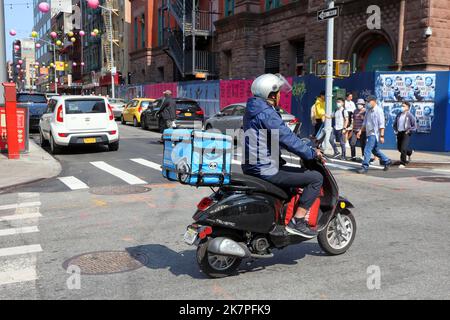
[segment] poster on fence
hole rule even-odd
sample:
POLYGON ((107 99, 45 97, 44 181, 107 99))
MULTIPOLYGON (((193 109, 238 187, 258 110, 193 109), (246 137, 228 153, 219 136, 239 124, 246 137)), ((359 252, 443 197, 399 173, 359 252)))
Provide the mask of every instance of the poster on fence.
POLYGON ((377 95, 381 100, 390 102, 406 100, 411 102, 416 101, 422 102, 423 101, 434 102, 435 94, 435 90, 436 74, 424 73, 411 74, 407 73, 408 74, 380 74, 377 80, 377 95))
POLYGON ((384 110, 388 120, 387 124, 391 124, 395 120, 395 116, 401 111, 401 101, 407 101, 411 103, 411 113, 416 116, 417 124, 417 133, 430 133, 434 115, 435 101, 435 93, 436 73, 390 73, 388 74, 379 74, 376 81, 376 91, 377 97, 381 104, 384 110))

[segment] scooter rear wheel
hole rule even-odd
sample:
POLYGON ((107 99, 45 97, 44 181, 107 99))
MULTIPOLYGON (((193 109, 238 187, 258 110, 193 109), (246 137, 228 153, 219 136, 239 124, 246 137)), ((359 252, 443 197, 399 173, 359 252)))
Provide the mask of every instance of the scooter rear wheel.
POLYGON ((356 222, 354 217, 350 211, 346 210, 343 212, 341 212, 341 217, 344 223, 345 229, 347 235, 345 236, 340 229, 341 228, 340 224, 337 220, 337 216, 333 217, 328 224, 326 228, 321 231, 318 236, 318 242, 322 250, 329 255, 339 255, 345 253, 349 249, 353 242, 355 237, 356 231, 356 222))
POLYGON ((197 261, 202 272, 206 274, 208 277, 215 278, 221 278, 229 276, 235 274, 238 268, 241 263, 242 259, 237 257, 226 256, 218 255, 210 253, 207 249, 208 245, 208 241, 204 241, 198 245, 197 252, 197 261))

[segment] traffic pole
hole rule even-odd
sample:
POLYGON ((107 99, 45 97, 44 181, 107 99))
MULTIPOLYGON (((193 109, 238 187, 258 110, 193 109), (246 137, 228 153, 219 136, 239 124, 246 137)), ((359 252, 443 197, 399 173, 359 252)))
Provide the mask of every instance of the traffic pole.
MULTIPOLYGON (((326 110, 325 129, 326 137, 325 135, 324 147, 326 151, 330 149, 331 145, 329 142, 332 129, 332 121, 331 117, 332 111, 332 99, 333 77, 333 67, 334 51, 333 53, 334 45, 334 18, 330 18, 327 22, 327 57, 326 80, 326 110)), ((332 1, 328 1, 328 9, 334 9, 334 1, 330 0, 332 1)))

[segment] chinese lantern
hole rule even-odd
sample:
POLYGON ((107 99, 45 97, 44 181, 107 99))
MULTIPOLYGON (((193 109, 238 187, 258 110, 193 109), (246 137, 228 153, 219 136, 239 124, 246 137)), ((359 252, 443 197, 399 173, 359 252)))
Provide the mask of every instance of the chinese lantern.
POLYGON ((23 64, 23 60, 18 60, 18 64, 20 65, 23 64))
POLYGON ((93 32, 94 33, 97 35, 98 33, 99 35, 99 30, 98 29, 94 29, 93 32))
POLYGON ((57 36, 57 33, 53 31, 50 33, 50 35, 54 40, 57 36))
POLYGON ((69 40, 73 43, 76 41, 76 38, 73 37, 69 40))
POLYGON ((36 48, 39 48, 37 49, 41 48, 41 44, 39 43, 37 43, 36 46, 36 48))
POLYGON ((31 36, 33 38, 37 38, 38 37, 38 33, 36 31, 32 31, 31 36))
POLYGON ((83 66, 86 64, 83 62, 80 63, 82 67, 83 66))
POLYGON ((13 29, 12 28, 9 32, 9 33, 11 36, 15 36, 17 34, 15 30, 13 29))
POLYGON ((61 46, 62 44, 63 43, 59 40, 57 40, 56 43, 57 46, 61 46))
POLYGON ((82 29, 81 31, 80 29, 79 34, 81 37, 85 36, 85 33, 82 29))
POLYGON ((74 61, 72 64, 73 67, 76 67, 77 65, 76 61, 75 63, 74 61))
POLYGON ((89 8, 93 9, 97 9, 99 6, 99 0, 88 0, 87 3, 89 8))
POLYGON ((46 2, 43 2, 39 3, 38 7, 40 11, 40 12, 45 13, 47 13, 50 9, 50 5, 46 2))
POLYGON ((75 34, 71 31, 66 34, 70 37, 73 37, 74 35, 75 34))
POLYGON ((54 68, 52 67, 54 67, 54 63, 50 63, 50 67, 54 68))
POLYGON ((92 32, 91 31, 91 36, 94 37, 97 35, 96 33, 92 32))

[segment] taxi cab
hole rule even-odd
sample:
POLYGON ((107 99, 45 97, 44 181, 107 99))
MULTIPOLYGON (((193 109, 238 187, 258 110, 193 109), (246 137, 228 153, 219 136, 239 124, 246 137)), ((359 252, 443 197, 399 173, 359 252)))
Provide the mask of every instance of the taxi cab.
POLYGON ((123 109, 121 117, 121 124, 132 123, 136 127, 140 126, 141 118, 141 113, 147 109, 155 100, 150 98, 135 98, 130 101, 123 109))

